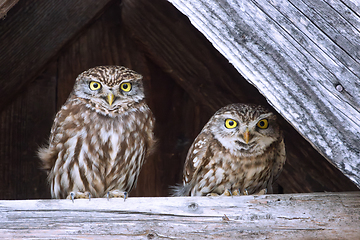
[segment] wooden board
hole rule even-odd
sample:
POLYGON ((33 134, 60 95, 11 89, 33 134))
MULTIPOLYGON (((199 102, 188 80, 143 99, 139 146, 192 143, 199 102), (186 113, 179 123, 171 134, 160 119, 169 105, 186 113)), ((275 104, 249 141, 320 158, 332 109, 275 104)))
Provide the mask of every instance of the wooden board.
POLYGON ((188 17, 192 23, 236 68, 242 76, 259 89, 273 107, 324 156, 337 167, 360 188, 360 148, 359 144, 360 126, 360 62, 359 58, 360 34, 360 17, 356 12, 356 3, 351 1, 342 2, 327 0, 314 1, 308 0, 297 1, 289 0, 274 1, 258 0, 247 1, 185 0, 168 0, 188 17))
POLYGON ((72 200, 44 200, 0 201, 0 238, 10 238, 15 239, 26 238, 37 239, 41 238, 52 239, 66 238, 75 239, 98 239, 102 238, 111 239, 163 239, 231 239, 236 238, 245 239, 359 239, 360 233, 359 219, 360 215, 360 192, 355 192, 349 193, 329 193, 295 194, 229 197, 188 197, 166 198, 129 198, 125 201, 121 199, 108 199, 75 200, 73 204, 72 200))
POLYGON ((2 0, 0 3, 0 20, 6 17, 7 12, 20 0, 2 0))
POLYGON ((34 80, 25 91, 21 92, 13 102, 3 109, 0 113, 0 199, 22 199, 49 198, 50 195, 46 179, 46 175, 44 171, 40 170, 41 166, 36 154, 38 147, 46 143, 55 113, 56 104, 54 96, 56 95, 56 75, 57 73, 56 64, 48 64, 46 70, 34 80))

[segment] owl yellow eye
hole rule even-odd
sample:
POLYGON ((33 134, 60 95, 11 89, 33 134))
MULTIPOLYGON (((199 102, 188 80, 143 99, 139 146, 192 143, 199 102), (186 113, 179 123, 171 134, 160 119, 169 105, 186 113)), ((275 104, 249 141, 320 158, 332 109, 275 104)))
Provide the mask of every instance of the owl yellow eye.
POLYGON ((231 119, 226 119, 225 122, 225 127, 229 129, 235 128, 238 124, 235 120, 231 119))
POLYGON ((264 129, 268 128, 268 120, 267 119, 263 119, 261 120, 257 123, 257 127, 262 128, 260 129, 264 129))
POLYGON ((94 90, 99 90, 101 88, 101 84, 99 82, 91 81, 89 86, 91 90, 96 91, 94 90))
POLYGON ((121 90, 125 92, 129 92, 130 91, 132 87, 131 83, 125 82, 126 83, 122 83, 120 86, 121 90))

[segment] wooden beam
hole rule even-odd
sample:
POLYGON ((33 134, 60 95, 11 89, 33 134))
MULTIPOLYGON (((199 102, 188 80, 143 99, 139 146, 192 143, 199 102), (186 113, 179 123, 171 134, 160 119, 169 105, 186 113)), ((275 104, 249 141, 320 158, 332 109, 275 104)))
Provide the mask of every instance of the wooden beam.
POLYGON ((50 198, 50 193, 46 178, 46 173, 41 168, 40 161, 37 156, 36 152, 41 145, 46 143, 56 111, 55 106, 56 106, 57 72, 56 61, 47 65, 46 70, 33 81, 25 91, 20 94, 0 112, 0 199, 29 199, 50 198))
POLYGON ((217 111, 219 107, 228 104, 239 101, 243 102, 248 101, 262 103, 266 103, 265 98, 258 99, 256 89, 245 81, 241 75, 237 74, 237 79, 232 78, 232 74, 236 73, 236 70, 229 66, 227 61, 219 61, 219 55, 215 54, 209 46, 208 41, 196 31, 189 31, 190 23, 177 11, 170 4, 163 0, 148 1, 144 0, 124 0, 122 4, 122 20, 132 36, 140 42, 143 49, 150 54, 151 59, 156 63, 176 81, 196 102, 204 106, 211 112, 217 111))
POLYGON ((74 200, 30 200, 0 201, 0 233, 2 237, 15 239, 28 238, 96 238, 117 239, 127 237, 131 238, 204 239, 230 239, 234 238, 281 239, 357 239, 360 235, 359 221, 360 215, 360 192, 355 192, 343 193, 284 194, 278 195, 247 196, 233 197, 191 197, 157 198, 129 198, 125 201, 121 199, 108 199, 74 200))
POLYGON ((0 19, 1 19, 5 18, 7 13, 18 1, 19 0, 4 0, 0 1, 0 19))
POLYGON ((9 13, 5 20, 0 21, 0 112, 9 102, 28 82, 32 80, 44 69, 44 65, 72 38, 85 26, 100 13, 111 0, 106 0, 66 1, 60 3, 54 0, 41 0, 37 1, 20 1, 9 13))

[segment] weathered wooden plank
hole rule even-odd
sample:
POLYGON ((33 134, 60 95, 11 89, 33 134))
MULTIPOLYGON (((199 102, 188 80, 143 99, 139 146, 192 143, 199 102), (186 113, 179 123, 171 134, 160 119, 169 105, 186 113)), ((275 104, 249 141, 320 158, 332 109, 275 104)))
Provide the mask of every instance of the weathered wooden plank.
MULTIPOLYGON (((238 70, 249 82, 253 83, 268 100, 314 147, 360 187, 360 149, 358 144, 360 131, 360 79, 358 73, 360 69, 357 56, 359 47, 355 44, 350 43, 350 39, 359 39, 360 34, 353 24, 359 21, 359 15, 351 14, 351 22, 343 20, 339 13, 322 1, 313 2, 309 1, 265 1, 261 0, 245 1, 204 1, 170 0, 178 9, 188 16, 191 21, 238 70), (324 12, 316 9, 320 5, 324 7, 334 16, 325 20, 324 12), (333 22, 337 17, 342 25, 338 26, 333 22), (345 26, 346 32, 339 30, 341 26, 345 26)), ((347 3, 341 6, 345 9, 351 4, 347 3)))
POLYGON ((360 192, 350 193, 329 193, 295 194, 229 197, 190 197, 168 198, 129 198, 125 201, 121 199, 107 199, 75 200, 73 204, 70 200, 40 200, 0 201, 0 237, 5 238, 30 238, 34 239, 43 238, 69 238, 73 239, 84 238, 104 238, 108 239, 119 238, 144 239, 144 237, 151 238, 200 239, 204 238, 211 239, 248 238, 265 239, 358 239, 360 232, 359 222, 360 214, 360 192))
POLYGON ((59 4, 59 1, 40 0, 38 1, 20 1, 9 13, 5 20, 0 21, 0 105, 0 110, 14 97, 25 84, 34 79, 44 69, 44 65, 59 51, 62 46, 66 43, 98 14, 111 0, 66 1, 59 4))
POLYGON ((17 0, 4 0, 0 1, 0 19, 3 19, 6 15, 9 10, 19 1, 17 0))

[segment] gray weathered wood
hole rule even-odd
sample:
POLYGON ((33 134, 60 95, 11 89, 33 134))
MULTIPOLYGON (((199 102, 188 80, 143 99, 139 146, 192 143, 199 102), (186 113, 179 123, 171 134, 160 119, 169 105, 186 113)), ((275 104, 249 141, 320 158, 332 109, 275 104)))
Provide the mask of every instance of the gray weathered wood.
POLYGON ((236 1, 224 0, 168 0, 188 17, 194 26, 205 35, 208 39, 237 69, 247 80, 257 87, 275 109, 286 119, 324 156, 360 187, 360 67, 360 19, 357 4, 350 0, 344 1, 322 0, 281 0, 277 1, 255 0, 248 1, 240 0, 236 1))
POLYGON ((358 239, 360 235, 359 219, 360 215, 360 192, 348 193, 325 193, 272 195, 229 197, 198 197, 160 198, 129 198, 125 201, 121 199, 105 199, 77 200, 73 203, 69 200, 30 200, 0 201, 0 238, 26 238, 37 239, 41 238, 52 239, 66 238, 75 239, 101 238, 110 239, 128 238, 133 239, 153 238, 182 239, 199 239, 203 238, 212 239, 246 238, 263 239, 358 239))
POLYGON ((0 0, 0 19, 4 18, 9 10, 19 1, 17 0, 0 0))

